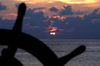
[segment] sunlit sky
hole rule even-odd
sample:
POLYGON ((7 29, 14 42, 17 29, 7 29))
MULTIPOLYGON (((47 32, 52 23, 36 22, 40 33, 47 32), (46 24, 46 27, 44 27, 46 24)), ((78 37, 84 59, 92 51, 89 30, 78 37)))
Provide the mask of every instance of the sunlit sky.
POLYGON ((60 1, 71 4, 77 4, 90 3, 95 3, 99 1, 97 0, 17 0, 15 1, 20 1, 29 3, 33 3, 44 2, 51 2, 51 3, 55 1, 60 1))
MULTIPOLYGON (((73 5, 74 4, 75 7, 74 7, 74 9, 78 9, 78 10, 82 11, 82 10, 87 10, 82 8, 82 7, 98 8, 100 5, 99 3, 100 3, 100 1, 99 0, 0 0, 0 1, 3 5, 7 6, 7 10, 6 11, 8 10, 8 12, 13 12, 16 11, 15 5, 17 3, 25 2, 27 5, 32 5, 27 7, 28 7, 34 8, 39 6, 39 7, 50 7, 50 5, 49 6, 48 5, 47 6, 45 4, 47 4, 47 3, 54 3, 54 2, 63 2, 63 3, 70 4, 70 5, 73 5), (85 4, 85 5, 81 5, 81 4, 85 4), (76 6, 78 4, 78 6, 76 6), (8 3, 10 3, 8 4, 8 3), (34 5, 34 4, 36 4, 34 5), (43 3, 43 4, 42 3, 43 3), (42 5, 41 4, 42 4, 42 5), (76 5, 75 5, 76 4, 76 5), (44 5, 44 6, 43 5, 44 5), (80 6, 81 5, 81 6, 80 6)), ((61 6, 62 4, 59 4, 57 6, 61 6)), ((1 14, 2 14, 2 13, 1 14)))
MULTIPOLYGON (((45 7, 50 8, 54 6, 55 6, 55 2, 58 2, 59 4, 56 3, 56 7, 58 7, 58 9, 60 5, 60 9, 62 7, 66 4, 67 5, 71 5, 73 9, 73 11, 79 11, 83 12, 87 14, 87 13, 91 13, 94 9, 99 8, 100 8, 99 6, 100 6, 99 2, 100 4, 100 0, 0 0, 1 3, 7 7, 7 10, 0 11, 0 15, 6 16, 6 17, 10 19, 11 18, 14 16, 16 17, 16 14, 15 14, 17 11, 17 9, 15 5, 19 3, 24 2, 26 3, 28 8, 32 8, 45 7), (7 17, 10 15, 14 15, 11 17, 7 17), (52 3, 54 4, 49 4, 52 3)), ((48 14, 50 14, 52 13, 48 13, 50 12, 48 11, 47 10, 48 14)), ((45 14, 47 14, 46 12, 45 10, 45 14)))
MULTIPOLYGON (((6 6, 6 9, 0 10, 0 18, 1 16, 3 20, 13 20, 15 21, 17 14, 17 9, 16 5, 18 5, 20 3, 25 2, 27 5, 27 10, 36 8, 40 8, 41 9, 37 9, 34 14, 38 12, 42 12, 41 11, 45 14, 43 15, 42 13, 42 17, 45 17, 43 16, 48 17, 46 16, 51 17, 49 18, 48 18, 49 20, 52 17, 55 19, 56 18, 58 18, 58 23, 59 21, 62 20, 62 22, 65 18, 65 21, 63 21, 67 23, 64 24, 63 25, 72 25, 71 23, 69 24, 70 20, 70 19, 74 18, 72 19, 77 19, 77 16, 81 18, 79 19, 83 19, 84 18, 85 20, 84 16, 91 14, 95 9, 100 8, 100 0, 0 0, 1 5, 0 6, 6 6), (61 12, 66 12, 67 9, 69 9, 69 12, 71 12, 74 14, 66 15, 64 17, 64 13, 62 17, 61 18, 60 12, 63 11, 61 12), (50 11, 50 7, 51 9, 52 7, 56 7, 54 9, 58 10, 56 11, 50 11), (68 17, 69 19, 69 21, 67 22, 66 21, 68 17), (68 6, 72 6, 71 7, 67 8, 68 6), (57 15, 55 16, 52 15, 57 15)), ((65 32, 66 35, 68 35, 72 33, 73 35, 73 32, 79 32, 79 34, 81 34, 80 32, 81 30, 84 32, 83 34, 87 33, 85 32, 90 33, 88 32, 90 30, 85 29, 88 31, 85 31, 81 29, 84 29, 85 27, 84 28, 80 28, 80 29, 75 26, 75 28, 72 26, 70 26, 70 28, 68 27, 67 29, 66 26, 64 28, 58 27, 60 25, 56 26, 55 26, 57 23, 56 21, 53 21, 52 19, 48 22, 50 22, 48 25, 48 27, 41 27, 42 25, 37 26, 39 25, 35 24, 37 25, 32 24, 31 26, 31 23, 26 24, 27 27, 29 27, 28 31, 29 29, 33 30, 31 29, 37 29, 35 33, 39 33, 42 31, 40 30, 43 29, 45 30, 41 32, 45 32, 44 33, 44 34, 47 33, 54 36, 54 35, 59 34, 62 32, 62 34, 63 36, 65 32), (41 31, 40 32, 37 32, 37 31, 41 31)), ((99 19, 95 19, 95 17, 91 22, 91 24, 94 24, 96 20, 98 22, 100 21, 99 19)), ((95 28, 95 29, 91 27, 92 29, 96 30, 97 30, 97 31, 98 32, 93 31, 90 31, 91 32, 96 33, 100 32, 98 31, 99 30, 99 27, 98 30, 95 28)), ((100 12, 99 10, 96 11, 100 12)), ((95 16, 97 16, 96 14, 95 16)), ((84 20, 83 21, 84 23, 84 20)))

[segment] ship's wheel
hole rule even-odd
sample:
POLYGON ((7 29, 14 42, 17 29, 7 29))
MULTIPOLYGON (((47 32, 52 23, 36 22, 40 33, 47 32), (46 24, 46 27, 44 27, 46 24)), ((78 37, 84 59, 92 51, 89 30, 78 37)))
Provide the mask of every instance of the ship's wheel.
POLYGON ((30 35, 26 34, 20 31, 22 31, 22 26, 23 18, 25 14, 26 9, 26 5, 23 3, 21 4, 20 5, 18 10, 18 14, 17 19, 15 25, 12 30, 2 29, 0 29, 0 45, 5 45, 9 47, 7 49, 3 49, 2 51, 2 55, 0 57, 0 66, 23 66, 23 64, 15 58, 15 55, 18 48, 22 49, 28 52, 34 56, 45 66, 63 66, 70 60, 76 56, 84 52, 86 48, 86 47, 82 45, 77 48, 69 54, 63 57, 59 58, 54 53, 51 49, 42 42, 34 37, 30 35))

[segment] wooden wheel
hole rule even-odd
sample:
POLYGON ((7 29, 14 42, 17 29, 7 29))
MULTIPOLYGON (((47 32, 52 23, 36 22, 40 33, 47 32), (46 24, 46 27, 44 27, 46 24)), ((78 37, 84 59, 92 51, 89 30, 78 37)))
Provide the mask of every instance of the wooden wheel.
POLYGON ((23 66, 20 61, 19 61, 14 57, 18 48, 20 48, 28 52, 34 56, 45 66, 63 66, 70 60, 76 56, 84 52, 86 48, 85 46, 80 46, 74 50, 74 51, 67 55, 63 57, 59 58, 57 57, 51 49, 42 42, 34 37, 29 35, 22 32, 21 33, 22 29, 22 26, 23 18, 25 14, 26 9, 26 5, 23 3, 19 6, 17 19, 14 27, 12 30, 0 29, 0 45, 7 45, 8 47, 7 49, 3 49, 2 54, 2 56, 0 56, 0 65, 3 66, 23 66))

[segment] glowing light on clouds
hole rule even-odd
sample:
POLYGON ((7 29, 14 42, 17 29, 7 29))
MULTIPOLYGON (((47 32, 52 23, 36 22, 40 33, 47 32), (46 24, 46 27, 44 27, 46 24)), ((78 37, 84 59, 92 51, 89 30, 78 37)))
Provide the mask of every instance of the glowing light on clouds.
POLYGON ((33 3, 46 2, 51 3, 57 1, 59 1, 71 4, 84 4, 88 3, 86 4, 91 3, 95 3, 99 1, 97 0, 15 0, 21 2, 32 3, 33 5, 33 3))
POLYGON ((96 3, 98 1, 96 0, 59 0, 70 4, 85 4, 88 3, 86 4, 91 3, 96 3))

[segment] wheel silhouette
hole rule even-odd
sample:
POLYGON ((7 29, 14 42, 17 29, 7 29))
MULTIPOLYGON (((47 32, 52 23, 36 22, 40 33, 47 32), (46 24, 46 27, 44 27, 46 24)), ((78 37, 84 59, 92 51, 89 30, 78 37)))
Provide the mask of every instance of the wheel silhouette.
POLYGON ((34 56, 45 66, 63 66, 70 60, 76 56, 84 52, 86 48, 84 45, 82 45, 77 48, 69 54, 63 57, 59 58, 57 57, 51 49, 42 42, 34 37, 30 35, 26 34, 20 31, 22 31, 22 26, 23 18, 25 14, 26 9, 26 5, 23 3, 21 4, 20 5, 18 9, 18 14, 17 19, 15 25, 12 30, 2 29, 0 29, 0 45, 7 45, 8 47, 7 49, 3 49, 2 54, 2 56, 0 56, 0 65, 3 66, 23 66, 21 62, 19 61, 14 57, 18 48, 20 48, 28 52, 34 56))

